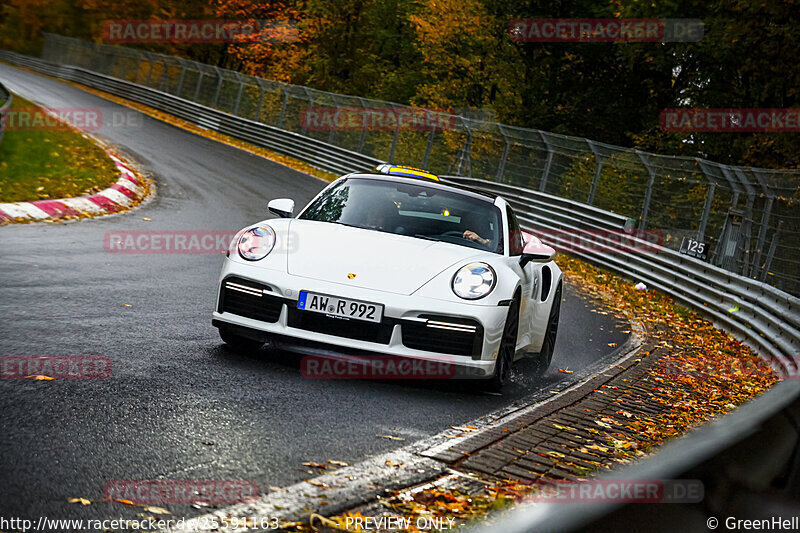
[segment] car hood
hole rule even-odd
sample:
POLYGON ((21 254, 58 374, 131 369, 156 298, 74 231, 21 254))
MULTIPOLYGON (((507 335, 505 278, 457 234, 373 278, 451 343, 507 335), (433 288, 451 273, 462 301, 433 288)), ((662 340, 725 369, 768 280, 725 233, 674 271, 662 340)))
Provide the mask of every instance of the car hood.
POLYGON ((292 275, 381 291, 409 295, 447 268, 482 254, 473 249, 448 243, 438 242, 330 223, 294 219, 289 226, 290 251, 287 255, 287 270, 292 275))

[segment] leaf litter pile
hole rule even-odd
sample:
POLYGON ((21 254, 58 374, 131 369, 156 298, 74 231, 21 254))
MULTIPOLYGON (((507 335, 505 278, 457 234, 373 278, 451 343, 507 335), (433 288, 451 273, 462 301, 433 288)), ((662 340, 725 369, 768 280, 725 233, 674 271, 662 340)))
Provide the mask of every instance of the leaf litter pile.
POLYGON ((607 307, 643 325, 647 336, 633 366, 577 403, 543 418, 516 433, 527 436, 525 441, 515 440, 515 432, 491 447, 517 459, 508 468, 490 475, 469 469, 469 457, 454 467, 463 471, 462 483, 432 483, 415 489, 398 491, 374 504, 316 522, 314 530, 344 530, 355 522, 354 518, 389 516, 410 518, 408 531, 417 531, 417 518, 423 526, 427 520, 455 518, 460 525, 484 519, 493 512, 540 495, 541 485, 550 482, 579 482, 622 464, 627 464, 646 455, 659 445, 733 409, 765 391, 779 380, 779 376, 747 346, 715 327, 696 313, 678 305, 670 298, 655 291, 638 289, 631 283, 569 256, 560 255, 557 261, 570 283, 589 296, 601 298, 607 307), (528 449, 519 449, 520 442, 528 443, 528 449))

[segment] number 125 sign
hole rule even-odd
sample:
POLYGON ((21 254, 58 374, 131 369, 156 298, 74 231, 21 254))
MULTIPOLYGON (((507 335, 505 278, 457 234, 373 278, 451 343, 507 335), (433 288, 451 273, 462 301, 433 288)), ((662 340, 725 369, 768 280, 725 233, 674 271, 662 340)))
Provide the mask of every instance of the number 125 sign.
POLYGON ((707 260, 707 251, 708 247, 706 243, 698 241, 692 238, 687 237, 683 237, 680 249, 680 253, 703 260, 707 260))

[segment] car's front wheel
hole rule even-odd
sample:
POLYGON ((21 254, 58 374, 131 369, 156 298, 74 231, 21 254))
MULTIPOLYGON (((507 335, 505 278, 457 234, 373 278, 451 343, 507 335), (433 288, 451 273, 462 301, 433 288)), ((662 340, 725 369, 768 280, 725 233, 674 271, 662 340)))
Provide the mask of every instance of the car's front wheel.
POLYGON ((510 304, 498 353, 494 374, 487 384, 487 389, 493 392, 501 392, 503 388, 509 380, 516 350, 519 321, 519 300, 515 298, 510 304))
POLYGON ((234 350, 240 352, 253 352, 259 350, 263 346, 264 342, 245 337, 232 332, 226 328, 220 327, 219 332, 221 339, 234 350))

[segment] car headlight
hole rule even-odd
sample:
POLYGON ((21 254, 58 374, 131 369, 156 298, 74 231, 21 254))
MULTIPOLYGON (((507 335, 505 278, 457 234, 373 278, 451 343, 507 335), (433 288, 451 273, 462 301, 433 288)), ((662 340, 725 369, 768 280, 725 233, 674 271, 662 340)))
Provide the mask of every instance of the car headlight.
POLYGON ((251 261, 256 261, 264 258, 271 252, 275 244, 276 238, 274 230, 268 226, 259 226, 246 231, 238 238, 238 247, 239 255, 244 259, 251 261))
POLYGON ((496 278, 494 270, 487 263, 473 263, 465 266, 458 270, 453 278, 451 283, 453 292, 461 298, 472 300, 479 299, 489 294, 495 286, 496 278))

